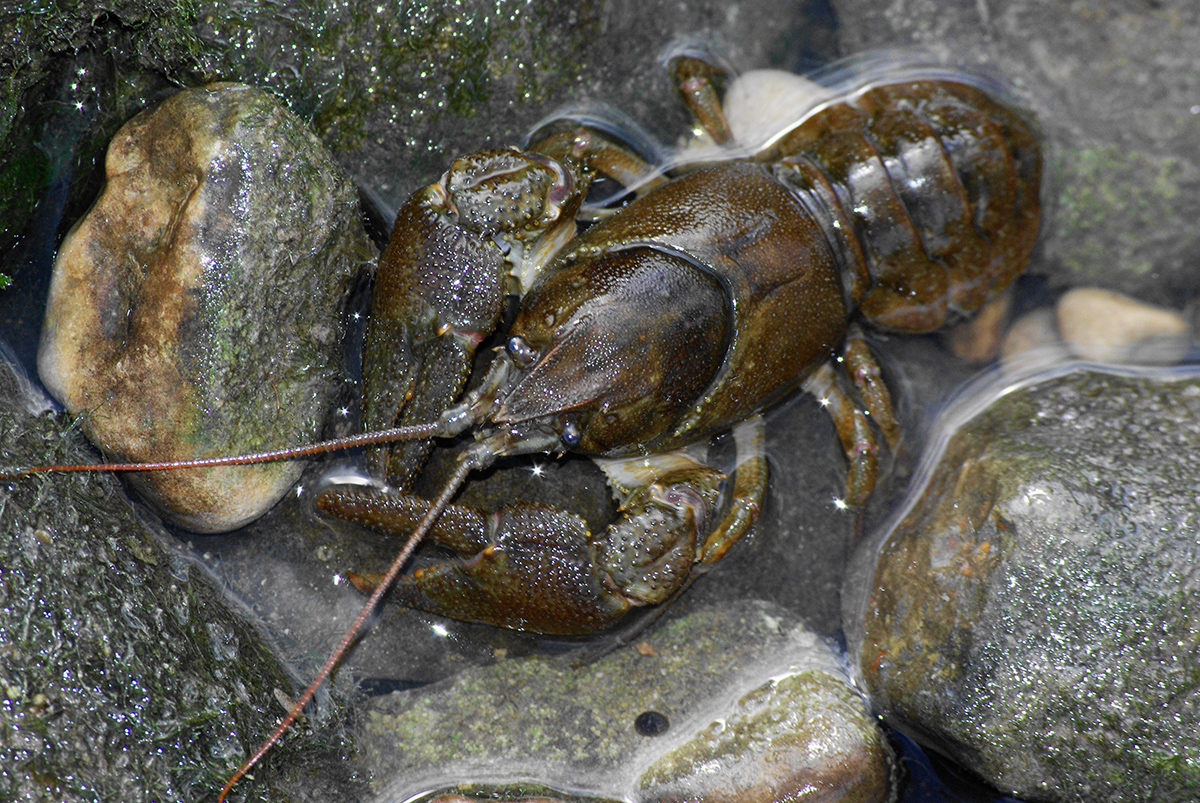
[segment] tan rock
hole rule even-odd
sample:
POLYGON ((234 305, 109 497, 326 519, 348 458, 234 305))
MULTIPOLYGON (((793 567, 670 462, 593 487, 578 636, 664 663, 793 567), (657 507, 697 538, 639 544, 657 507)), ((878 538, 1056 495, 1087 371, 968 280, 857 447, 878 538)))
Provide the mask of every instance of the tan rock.
POLYGON ((948 347, 959 358, 973 362, 988 362, 996 358, 999 353, 1004 332, 1004 325, 1008 318, 1011 306, 1011 292, 1004 292, 983 305, 971 319, 947 331, 944 336, 948 347))
POLYGON ((1048 366, 1072 359, 1072 355, 1058 331, 1056 310, 1051 307, 1042 307, 1026 313, 1013 322, 1000 345, 1000 358, 1007 374, 1024 374, 1038 371, 1048 366))
POLYGON ((1131 363, 1168 364, 1180 361, 1191 341, 1187 319, 1177 311, 1145 303, 1115 292, 1099 288, 1075 288, 1060 297, 1057 307, 1058 326, 1064 339, 1078 357, 1102 361, 1131 363))
MULTIPOLYGON (((355 191, 314 135, 274 97, 245 85, 220 84, 181 92, 124 125, 109 146, 104 193, 65 239, 56 261, 39 354, 39 372, 48 389, 81 421, 85 433, 112 459, 142 461, 174 460, 262 450, 315 439, 340 366, 343 292, 371 249, 362 230, 355 191)), ((264 512, 292 486, 303 467, 295 462, 227 468, 130 474, 130 479, 173 521, 194 531, 213 532, 236 528, 264 512)))

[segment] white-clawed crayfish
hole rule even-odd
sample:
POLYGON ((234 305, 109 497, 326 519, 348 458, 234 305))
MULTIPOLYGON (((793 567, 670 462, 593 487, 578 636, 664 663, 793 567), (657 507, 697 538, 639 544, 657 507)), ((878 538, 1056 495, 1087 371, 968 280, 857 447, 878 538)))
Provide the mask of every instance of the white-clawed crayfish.
MULTIPOLYGON (((621 501, 621 514, 603 533, 590 533, 579 517, 554 508, 518 502, 491 513, 454 507, 439 513, 428 535, 463 558, 401 578, 396 591, 410 604, 461 619, 551 634, 584 634, 612 625, 632 608, 666 601, 697 569, 718 560, 752 523, 766 486, 758 413, 801 386, 827 402, 848 458, 847 503, 861 504, 875 483, 877 449, 864 406, 889 441, 896 439, 888 392, 854 322, 856 311, 871 324, 902 332, 929 332, 974 310, 1023 270, 1037 231, 1040 166, 1036 139, 1019 116, 967 83, 895 77, 830 100, 753 150, 739 149, 713 87, 714 68, 694 56, 680 56, 672 63, 681 88, 708 135, 742 157, 688 164, 580 234, 577 213, 596 171, 636 186, 654 175, 651 168, 597 132, 575 126, 542 138, 528 149, 485 151, 458 159, 440 181, 413 195, 402 209, 379 268, 364 359, 366 423, 369 429, 404 428, 439 437, 476 433, 442 502, 468 473, 510 454, 577 452, 599 458, 621 501), (483 381, 462 398, 477 344, 492 335, 500 318, 507 280, 523 301, 483 381), (732 428, 738 436, 739 463, 719 505, 725 476, 680 449, 732 428)), ((431 445, 419 439, 376 452, 376 470, 394 489, 350 488, 323 493, 319 508, 373 527, 407 535, 429 514, 429 501, 407 495, 431 445)))
MULTIPOLYGON (((464 558, 399 579, 398 593, 412 604, 459 618, 550 633, 584 633, 610 626, 633 608, 669 599, 698 569, 719 559, 753 522, 767 483, 759 413, 800 388, 818 395, 833 417, 849 461, 846 502, 860 504, 875 485, 876 449, 870 418, 893 446, 897 436, 888 394, 855 321, 899 332, 929 332, 972 312, 1024 270, 1038 230, 1041 163, 1037 138, 1026 120, 969 75, 894 66, 785 109, 786 124, 762 130, 729 114, 717 91, 725 74, 702 59, 686 53, 670 61, 685 101, 718 149, 681 157, 664 171, 586 125, 559 127, 526 149, 488 150, 457 159, 439 181, 415 193, 404 205, 379 265, 364 354, 366 434, 353 444, 393 443, 373 456, 373 469, 391 488, 340 487, 324 492, 317 505, 335 515, 412 535, 312 688, 327 676, 406 562, 417 541, 428 536, 464 558), (570 512, 520 502, 490 514, 449 504, 468 475, 507 455, 569 452, 598 457, 622 501, 620 517, 596 535, 570 512), (447 486, 433 502, 407 495, 434 439, 475 432, 447 486), (580 209, 597 173, 634 188, 635 198, 580 232, 580 209), (520 308, 481 383, 464 394, 477 348, 500 324, 506 293, 520 294, 520 308), (684 448, 732 429, 740 452, 732 478, 703 463, 684 448)), ((323 446, 222 461, 309 455, 323 446)), ((292 720, 291 716, 229 783, 255 763, 292 720)))

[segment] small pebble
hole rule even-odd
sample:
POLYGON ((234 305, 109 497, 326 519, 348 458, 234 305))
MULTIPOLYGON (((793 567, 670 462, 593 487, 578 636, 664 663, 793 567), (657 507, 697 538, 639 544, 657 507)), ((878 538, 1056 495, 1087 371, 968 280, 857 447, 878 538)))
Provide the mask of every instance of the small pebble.
POLYGON ((1024 314, 1011 325, 1000 346, 1000 358, 1007 373, 1022 373, 1071 359, 1071 355, 1058 330, 1056 309, 1049 307, 1043 307, 1024 314))
POLYGON ((803 109, 828 92, 815 82, 790 72, 775 70, 753 70, 742 74, 731 84, 725 98, 724 106, 735 141, 742 146, 753 149, 771 137, 793 126, 799 119, 798 109, 803 109))
POLYGON ((1191 338, 1186 318, 1178 311, 1151 305, 1112 291, 1099 288, 1076 288, 1065 293, 1059 300, 1057 307, 1058 329, 1071 349, 1078 357, 1100 361, 1149 364, 1171 364, 1179 361, 1187 351, 1191 338))
POLYGON ((945 335, 945 342, 950 351, 961 359, 973 362, 988 362, 996 358, 1000 350, 1004 324, 1008 318, 1011 305, 1011 292, 1006 292, 984 304, 970 320, 948 330, 945 335))

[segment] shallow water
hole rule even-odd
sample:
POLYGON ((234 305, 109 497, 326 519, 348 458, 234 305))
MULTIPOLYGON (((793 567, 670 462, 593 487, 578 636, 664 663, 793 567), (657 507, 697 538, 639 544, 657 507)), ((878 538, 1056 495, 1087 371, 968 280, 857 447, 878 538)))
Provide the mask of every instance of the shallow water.
MULTIPOLYGON (((831 427, 811 399, 799 399, 776 414, 772 423, 774 491, 757 530, 714 570, 699 580, 667 617, 677 616, 706 603, 748 598, 773 600, 801 613, 817 632, 837 637, 840 626, 839 583, 848 551, 846 539, 884 519, 914 470, 933 415, 976 369, 949 359, 934 338, 876 338, 910 433, 893 478, 874 499, 863 524, 854 522, 834 505, 842 481, 837 444, 831 427), (781 488, 804 489, 791 494, 779 492, 781 488)), ((366 568, 389 559, 394 546, 377 537, 360 538, 349 525, 331 525, 307 509, 313 485, 354 460, 338 457, 311 468, 298 492, 264 520, 234 534, 205 538, 176 534, 211 566, 266 624, 303 675, 312 673, 361 606, 362 596, 344 580, 345 566, 366 568)), ((94 155, 88 176, 77 173, 86 132, 100 113, 99 92, 64 81, 47 93, 56 102, 40 146, 53 156, 34 222, 0 261, 0 271, 14 278, 14 287, 0 292, 0 337, 11 344, 18 360, 33 372, 38 328, 54 250, 72 221, 84 212, 97 188, 94 155)), ((469 666, 524 654, 580 649, 575 642, 532 637, 388 608, 346 665, 338 683, 379 692, 430 682, 469 666)), ((956 766, 930 762, 913 743, 896 734, 910 777, 904 801, 1005 800, 956 766)), ((600 479, 583 463, 552 464, 547 476, 533 473, 533 463, 517 464, 507 471, 526 487, 548 485, 555 480, 591 493, 600 508, 608 497, 600 479)), ((428 173, 445 148, 427 132, 402 144, 422 149, 410 174, 428 173)), ((800 46, 775 64, 792 69, 813 58, 811 47, 800 46)), ((1038 303, 1045 288, 1034 280, 1023 283, 1017 305, 1038 303)), ((387 177, 376 188, 393 202, 408 190, 387 177)), ((296 89, 294 94, 320 98, 334 85, 296 89)), ((103 63, 87 66, 89 81, 106 81, 103 63)), ((818 6, 812 23, 826 31, 830 24, 818 6)), ((356 165, 360 174, 377 163, 366 157, 356 165)), ((478 131, 480 147, 493 133, 478 131)), ((394 123, 399 112, 393 109, 386 121, 394 123)))

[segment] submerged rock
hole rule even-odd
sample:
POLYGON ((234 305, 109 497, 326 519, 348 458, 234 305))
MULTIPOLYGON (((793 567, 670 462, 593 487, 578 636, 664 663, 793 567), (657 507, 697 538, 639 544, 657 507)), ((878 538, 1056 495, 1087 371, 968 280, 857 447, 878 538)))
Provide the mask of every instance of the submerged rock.
POLYGON ((893 784, 886 759, 889 754, 878 729, 871 726, 859 694, 843 678, 828 671, 812 668, 775 677, 741 696, 727 711, 684 744, 655 761, 640 778, 640 800, 668 803, 782 803, 800 798, 813 803, 890 801, 893 784))
MULTIPOLYGON (((155 110, 134 117, 114 138, 108 151, 106 190, 63 242, 56 262, 38 360, 42 381, 72 414, 81 416, 84 432, 110 456, 118 460, 161 461, 258 451, 313 441, 335 388, 342 348, 344 293, 372 250, 362 229, 356 191, 309 129, 269 94, 241 85, 219 84, 177 93, 155 110)), ((129 478, 169 519, 197 533, 229 530, 257 517, 287 492, 303 468, 296 462, 138 474, 129 478)))
MULTIPOLYGON (((285 710, 279 698, 295 694, 295 681, 265 646, 261 637, 215 589, 207 572, 181 552, 165 547, 110 473, 34 475, 0 482, 0 672, 0 800, 211 801, 230 774, 268 734, 285 710)), ((305 800, 354 796, 354 785, 347 780, 340 735, 326 727, 300 728, 236 790, 250 800, 305 800)), ((82 439, 57 416, 38 414, 50 406, 0 358, 0 463, 30 465, 82 459, 82 439)))
POLYGON ((1081 358, 1135 364, 1171 364, 1179 361, 1185 356, 1192 339, 1186 317, 1179 311, 1145 303, 1125 295, 1098 288, 1083 287, 1069 290, 1058 300, 1056 309, 1059 329, 1072 351, 1081 358))
POLYGON ((1120 293, 1093 287, 1082 287, 1069 290, 1060 296, 1054 306, 1039 307, 1021 316, 1007 333, 1001 351, 1007 369, 1013 377, 1028 376, 1040 367, 1049 368, 1076 359, 1146 366, 1175 364, 1184 361, 1195 340, 1189 316, 1180 311, 1146 303, 1120 293))
POLYGON ((1200 448, 1200 378, 1195 374, 1125 375, 1077 369, 1005 394, 951 435, 928 480, 880 545, 865 544, 844 590, 851 662, 878 711, 894 724, 956 757, 1003 791, 1035 801, 1116 801, 1192 799, 1200 785, 1200 675, 1195 671, 1200 655, 1200 561, 1200 511, 1194 455, 1200 448))
POLYGON ((805 800, 886 801, 893 792, 891 754, 879 729, 826 643, 809 632, 786 610, 766 603, 740 602, 720 610, 704 609, 667 625, 634 648, 624 647, 596 662, 578 668, 561 659, 535 658, 503 661, 493 666, 465 671, 448 682, 375 700, 365 716, 360 743, 381 799, 402 800, 427 789, 470 781, 497 784, 533 781, 555 789, 638 801, 792 801, 803 790, 805 800))

